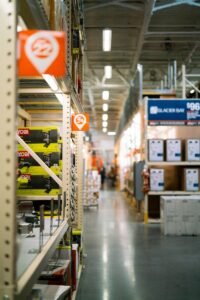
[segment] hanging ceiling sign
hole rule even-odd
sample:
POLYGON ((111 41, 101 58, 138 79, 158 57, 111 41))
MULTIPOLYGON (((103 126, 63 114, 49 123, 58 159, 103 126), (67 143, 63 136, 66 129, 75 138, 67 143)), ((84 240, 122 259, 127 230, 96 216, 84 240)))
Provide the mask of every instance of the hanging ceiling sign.
POLYGON ((89 114, 85 113, 78 113, 80 114, 76 114, 72 115, 72 131, 88 131, 89 129, 89 114))
POLYGON ((18 46, 19 52, 18 68, 18 72, 19 76, 37 76, 43 74, 48 74, 60 77, 64 76, 65 74, 66 61, 65 58, 66 51, 65 50, 65 44, 66 40, 64 32, 50 31, 27 30, 19 32, 18 46))
POLYGON ((169 125, 178 126, 200 126, 200 99, 194 99, 174 100, 168 99, 170 100, 148 100, 147 110, 148 116, 148 125, 153 126, 165 126, 169 125))

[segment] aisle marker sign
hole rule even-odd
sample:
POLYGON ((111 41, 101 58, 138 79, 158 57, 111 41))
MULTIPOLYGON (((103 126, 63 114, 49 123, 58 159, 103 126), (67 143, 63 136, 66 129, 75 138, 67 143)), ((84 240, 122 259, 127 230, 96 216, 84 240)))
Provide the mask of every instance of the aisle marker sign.
POLYGON ((49 31, 26 30, 19 32, 19 36, 18 45, 19 52, 18 69, 19 76, 37 76, 43 74, 48 74, 61 77, 65 75, 65 68, 66 64, 65 57, 65 32, 49 31))
POLYGON ((85 113, 78 113, 80 114, 76 114, 72 115, 72 131, 88 131, 89 129, 89 114, 85 113))

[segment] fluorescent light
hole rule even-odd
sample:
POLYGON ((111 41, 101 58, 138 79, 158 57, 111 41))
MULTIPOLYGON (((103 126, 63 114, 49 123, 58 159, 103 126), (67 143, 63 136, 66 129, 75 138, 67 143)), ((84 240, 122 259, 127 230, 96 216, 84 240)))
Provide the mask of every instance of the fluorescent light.
POLYGON ((116 132, 108 132, 107 134, 111 136, 117 135, 116 134, 116 132))
POLYGON ((104 111, 108 111, 109 106, 107 105, 109 104, 105 103, 102 105, 102 110, 104 111))
POLYGON ((112 78, 112 66, 108 65, 106 66, 104 66, 104 70, 105 78, 109 79, 112 78))
POLYGON ((103 100, 109 100, 109 91, 104 91, 103 90, 102 95, 103 100))
POLYGON ((102 116, 102 120, 105 121, 109 120, 108 119, 108 114, 103 114, 102 116))
POLYGON ((102 129, 103 132, 107 132, 107 128, 105 127, 103 128, 102 129))
POLYGON ((102 123, 102 127, 107 127, 108 126, 108 122, 107 121, 103 121, 102 123))
POLYGON ((103 51, 111 51, 111 45, 112 33, 111 29, 104 29, 103 32, 103 51))
POLYGON ((54 76, 48 74, 44 74, 42 75, 46 82, 47 82, 49 86, 53 91, 57 91, 58 89, 58 85, 56 80, 54 76))

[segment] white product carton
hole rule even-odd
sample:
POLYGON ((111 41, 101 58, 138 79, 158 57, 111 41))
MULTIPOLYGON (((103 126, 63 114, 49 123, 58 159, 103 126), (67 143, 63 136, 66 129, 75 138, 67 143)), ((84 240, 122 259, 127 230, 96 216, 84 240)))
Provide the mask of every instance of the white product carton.
POLYGON ((193 199, 182 199, 184 200, 180 200, 182 213, 181 223, 182 229, 182 234, 187 235, 197 235, 197 222, 196 205, 197 201, 193 199))
POLYGON ((169 161, 181 161, 181 140, 177 139, 169 139, 167 140, 166 141, 166 160, 169 161))
POLYGON ((196 195, 191 195, 187 196, 161 196, 161 222, 162 230, 165 235, 200 235, 200 196, 196 195))
POLYGON ((164 169, 150 169, 150 190, 153 191, 163 191, 164 189, 164 169))
POLYGON ((189 169, 185 169, 185 190, 188 191, 198 191, 199 189, 199 169, 195 168, 196 169, 187 168, 189 169))
POLYGON ((186 142, 186 160, 191 161, 199 161, 200 159, 200 140, 196 139, 188 139, 186 142))
POLYGON ((149 149, 148 154, 149 152, 149 161, 163 161, 164 159, 164 141, 160 139, 151 139, 149 140, 148 141, 148 145, 149 149))

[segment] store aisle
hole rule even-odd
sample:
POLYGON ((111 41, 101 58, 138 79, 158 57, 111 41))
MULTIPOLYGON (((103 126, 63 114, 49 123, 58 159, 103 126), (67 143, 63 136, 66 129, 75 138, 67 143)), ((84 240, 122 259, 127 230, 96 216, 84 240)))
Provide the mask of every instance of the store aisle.
POLYGON ((82 273, 76 300, 187 300, 200 300, 200 237, 164 237, 160 231, 159 225, 148 225, 148 227, 136 220, 134 210, 124 198, 124 194, 117 191, 102 191, 99 209, 93 208, 85 211, 85 228, 84 241, 87 257, 85 260, 85 268, 82 273))

